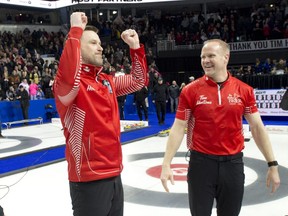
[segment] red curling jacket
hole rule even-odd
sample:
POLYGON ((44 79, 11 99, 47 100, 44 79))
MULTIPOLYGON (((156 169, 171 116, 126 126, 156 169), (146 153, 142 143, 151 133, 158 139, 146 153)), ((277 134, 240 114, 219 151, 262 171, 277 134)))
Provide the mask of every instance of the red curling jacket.
POLYGON ((229 74, 229 78, 223 83, 219 85, 205 75, 184 87, 180 95, 180 99, 176 115, 176 118, 188 121, 187 126, 187 145, 189 149, 198 151, 203 153, 217 155, 230 155, 238 153, 242 151, 244 147, 244 140, 242 124, 242 115, 254 113, 258 111, 255 100, 253 88, 233 77, 229 74))
POLYGON ((147 67, 144 48, 142 44, 139 49, 130 49, 132 64, 131 74, 125 76, 113 77, 102 72, 102 67, 98 67, 81 63, 81 57, 80 40, 83 30, 78 27, 72 27, 70 31, 61 57, 57 74, 53 87, 57 109, 63 126, 66 143, 66 157, 68 164, 68 168, 69 180, 73 182, 84 182, 107 178, 119 175, 123 169, 122 162, 122 153, 120 139, 120 122, 117 101, 116 97, 122 95, 129 94, 142 88, 147 83, 147 67))

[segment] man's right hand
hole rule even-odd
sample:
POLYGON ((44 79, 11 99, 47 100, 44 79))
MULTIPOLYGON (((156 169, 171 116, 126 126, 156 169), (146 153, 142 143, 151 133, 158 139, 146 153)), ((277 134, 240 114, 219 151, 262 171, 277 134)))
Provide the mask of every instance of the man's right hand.
POLYGON ((83 29, 84 30, 88 22, 88 19, 86 15, 84 14, 86 13, 80 12, 75 12, 71 14, 70 19, 71 27, 79 27, 83 29))
POLYGON ((169 187, 168 189, 167 181, 170 180, 171 184, 174 185, 174 178, 173 173, 170 167, 171 166, 164 166, 163 164, 162 168, 161 177, 160 175, 161 182, 166 192, 169 192, 169 187))

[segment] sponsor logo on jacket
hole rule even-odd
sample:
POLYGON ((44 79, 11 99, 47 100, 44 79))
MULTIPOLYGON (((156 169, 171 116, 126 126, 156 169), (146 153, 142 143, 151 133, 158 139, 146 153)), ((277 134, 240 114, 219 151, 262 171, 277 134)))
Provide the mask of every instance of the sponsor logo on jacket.
POLYGON ((88 85, 87 87, 87 91, 95 91, 95 90, 92 86, 88 85))
POLYGON ((204 95, 200 95, 198 101, 197 99, 196 105, 203 104, 211 104, 213 103, 206 98, 208 97, 204 95))

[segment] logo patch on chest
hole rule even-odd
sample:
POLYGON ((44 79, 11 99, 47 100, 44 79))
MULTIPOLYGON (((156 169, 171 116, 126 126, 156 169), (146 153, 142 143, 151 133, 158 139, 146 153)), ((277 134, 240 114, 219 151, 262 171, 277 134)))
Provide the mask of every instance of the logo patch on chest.
POLYGON ((239 95, 235 93, 232 95, 233 94, 229 94, 227 98, 230 105, 238 105, 242 104, 242 102, 239 95))

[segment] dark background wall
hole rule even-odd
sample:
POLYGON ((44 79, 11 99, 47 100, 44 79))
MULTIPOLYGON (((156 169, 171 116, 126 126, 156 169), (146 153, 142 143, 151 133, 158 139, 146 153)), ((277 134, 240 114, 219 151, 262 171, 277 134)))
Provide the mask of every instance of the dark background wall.
MULTIPOLYGON (((158 52, 157 58, 156 62, 159 69, 159 72, 163 74, 165 80, 170 82, 175 79, 179 85, 182 82, 188 82, 188 77, 193 75, 197 78, 203 75, 202 70, 200 57, 201 49, 196 49, 194 50, 178 50, 162 51, 158 52)), ((253 51, 231 52, 229 64, 228 66, 237 68, 241 65, 255 65, 255 59, 258 58, 263 61, 267 58, 280 60, 278 59, 282 58, 287 59, 287 49, 274 49, 276 50, 253 51)))

